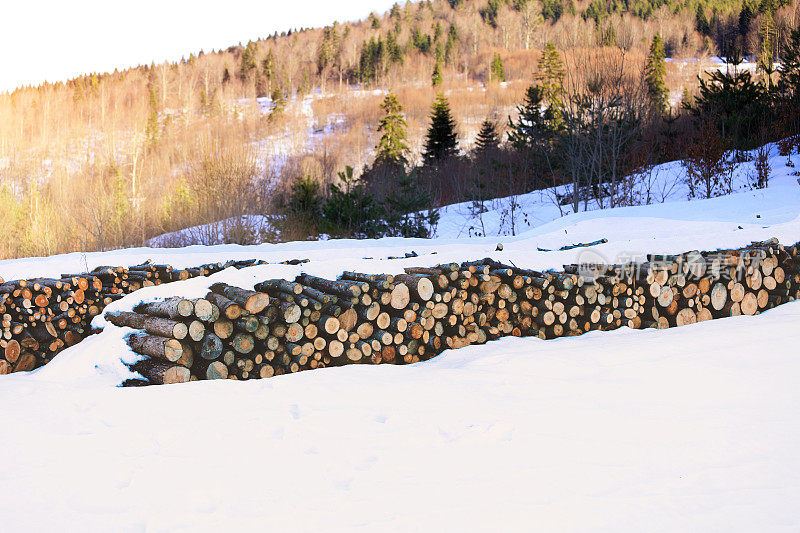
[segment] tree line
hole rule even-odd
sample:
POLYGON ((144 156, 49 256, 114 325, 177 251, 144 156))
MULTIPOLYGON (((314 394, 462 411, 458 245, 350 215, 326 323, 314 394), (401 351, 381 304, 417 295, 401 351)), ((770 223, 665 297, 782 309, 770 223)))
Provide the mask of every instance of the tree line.
MULTIPOLYGON (((598 49, 569 54, 568 65, 551 42, 542 49, 534 79, 518 107, 516 118, 508 117, 503 135, 495 116, 485 119, 471 149, 459 149, 456 124, 444 93, 439 93, 433 102, 420 162, 411 165, 403 107, 391 90, 384 98, 374 161, 355 180, 352 167, 340 174, 341 183, 331 185, 329 195, 307 177, 298 180, 292 189, 286 213, 293 227, 304 224, 306 233, 364 237, 395 235, 410 237, 428 236, 435 228, 438 217, 436 208, 449 203, 472 200, 478 210, 485 200, 556 186, 555 200, 568 211, 633 204, 631 176, 669 160, 683 160, 689 197, 707 198, 732 192, 731 174, 734 164, 743 162, 744 152, 776 140, 786 156, 800 149, 800 29, 793 30, 779 67, 758 66, 767 74, 758 80, 742 66, 741 54, 736 48, 726 59, 726 68, 700 78, 697 96, 685 95, 677 108, 671 107, 665 80, 665 49, 659 34, 652 39, 645 65, 631 65, 622 49, 598 49)), ((754 187, 766 187, 769 177, 767 156, 759 152, 754 187)))

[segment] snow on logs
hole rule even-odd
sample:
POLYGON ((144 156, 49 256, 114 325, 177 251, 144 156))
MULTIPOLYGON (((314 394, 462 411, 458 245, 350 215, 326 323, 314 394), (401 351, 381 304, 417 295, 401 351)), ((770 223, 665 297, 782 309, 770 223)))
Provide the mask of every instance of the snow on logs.
POLYGON ((751 315, 800 297, 800 258, 797 245, 785 248, 772 239, 740 249, 647 257, 647 262, 616 265, 565 265, 563 272, 539 272, 505 265, 490 259, 431 267, 408 268, 402 275, 372 275, 346 271, 336 281, 303 274, 294 281, 267 280, 255 285, 255 292, 216 283, 205 298, 196 300, 176 299, 138 306, 135 313, 110 314, 109 320, 143 330, 129 338, 130 347, 145 358, 132 366, 145 379, 128 381, 128 385, 179 382, 198 379, 252 379, 345 364, 411 363, 431 358, 446 349, 481 343, 506 335, 531 336, 547 339, 621 327, 642 328, 666 328, 735 315, 751 315))
MULTIPOLYGON (((90 321, 110 303, 140 288, 212 274, 229 267, 240 268, 264 263, 256 260, 209 264, 194 268, 176 269, 171 266, 148 263, 126 267, 97 267, 89 273, 63 274, 59 279, 35 279, 0 282, 0 374, 31 370, 44 364, 66 347, 76 344, 88 334, 90 321)), ((200 313, 207 321, 211 318, 212 304, 208 303, 203 307, 189 309, 184 305, 172 308, 168 302, 151 304, 145 317, 129 313, 111 319, 117 325, 125 324, 153 335, 183 340, 198 341, 205 329, 204 322, 183 320, 191 315, 200 313)), ((157 365, 146 370, 148 376, 167 375, 169 379, 178 379, 184 372, 164 374, 157 365)), ((257 310, 266 303, 258 299, 244 302, 246 308, 257 310)), ((228 297, 238 298, 243 293, 238 289, 228 297)))

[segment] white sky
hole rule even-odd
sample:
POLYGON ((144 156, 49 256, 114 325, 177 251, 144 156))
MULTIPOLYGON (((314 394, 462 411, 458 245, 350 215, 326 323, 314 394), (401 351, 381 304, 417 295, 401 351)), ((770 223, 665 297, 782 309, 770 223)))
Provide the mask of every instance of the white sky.
POLYGON ((324 26, 336 20, 343 21, 364 18, 372 11, 380 13, 387 10, 395 0, 150 0, 0 0, 0 91, 10 90, 23 85, 68 79, 84 73, 111 71, 154 61, 177 60, 201 49, 207 52, 293 28, 324 26))

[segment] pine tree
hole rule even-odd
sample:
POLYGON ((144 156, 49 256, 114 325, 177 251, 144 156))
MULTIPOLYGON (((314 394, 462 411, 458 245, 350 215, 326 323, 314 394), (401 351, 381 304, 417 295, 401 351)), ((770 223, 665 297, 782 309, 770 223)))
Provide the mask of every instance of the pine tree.
POLYGON ((275 87, 272 92, 271 97, 272 103, 273 101, 273 106, 269 116, 270 119, 273 119, 278 116, 282 113, 286 106, 286 97, 283 90, 279 87, 275 87))
POLYGON ((380 21, 374 12, 369 14, 368 21, 372 29, 379 29, 381 26, 380 21))
POLYGON ((505 81, 504 69, 501 57, 500 57, 499 53, 495 53, 490 67, 490 81, 497 81, 501 82, 505 81))
POLYGON ((266 57, 262 60, 262 73, 264 77, 267 81, 267 92, 271 94, 272 90, 272 83, 276 73, 275 70, 275 57, 273 52, 271 48, 267 53, 266 57))
POLYGON ((787 102, 796 110, 800 103, 800 28, 792 31, 788 44, 785 49, 779 69, 780 78, 779 85, 780 93, 783 99, 787 102))
POLYGON ((705 36, 710 36, 710 24, 708 20, 702 3, 698 3, 696 11, 695 20, 695 29, 700 33, 705 36))
POLYGON ((395 32, 389 31, 386 40, 386 45, 388 52, 388 60, 392 63, 402 64, 404 51, 402 46, 399 43, 395 32))
POLYGON ((475 147, 475 152, 479 155, 497 150, 499 146, 499 139, 494 122, 489 119, 487 119, 482 122, 481 128, 476 138, 475 147))
POLYGON ((407 155, 409 151, 407 143, 406 129, 407 125, 403 113, 403 109, 396 96, 391 90, 385 97, 381 107, 384 112, 384 116, 380 121, 378 131, 382 133, 376 148, 376 157, 372 167, 385 166, 403 169, 408 162, 407 155))
POLYGON ((444 49, 444 58, 446 63, 451 63, 455 55, 458 39, 458 32, 456 27, 453 23, 449 28, 447 40, 444 49))
POLYGON ((323 38, 318 51, 317 62, 318 73, 322 73, 326 67, 335 65, 339 60, 341 52, 341 39, 337 27, 337 22, 332 25, 326 26, 323 30, 323 38))
POLYGON ((529 87, 526 91, 523 103, 517 107, 518 117, 516 123, 509 117, 509 129, 508 136, 510 144, 518 151, 529 151, 541 146, 548 137, 548 130, 545 118, 542 112, 543 91, 540 87, 535 85, 529 87))
POLYGON ((358 75, 361 81, 365 83, 376 81, 380 75, 386 72, 387 62, 389 55, 389 51, 381 36, 377 36, 377 40, 374 36, 369 41, 365 41, 362 47, 359 62, 358 75))
POLYGON ((544 0, 542 8, 542 15, 545 20, 549 20, 555 22, 563 15, 565 8, 563 0, 544 0))
POLYGON ((758 131, 758 125, 769 116, 770 110, 766 88, 760 83, 754 82, 750 71, 738 69, 741 58, 735 51, 729 60, 732 66, 726 71, 712 71, 707 79, 700 79, 699 93, 689 109, 700 122, 712 122, 726 142, 731 142, 736 149, 744 149, 754 141, 754 133, 758 131))
POLYGON ((422 53, 426 54, 430 51, 432 44, 431 36, 429 35, 423 34, 421 30, 417 27, 412 30, 411 39, 411 44, 418 50, 422 53))
POLYGON ((772 75, 775 71, 772 51, 776 34, 774 19, 771 13, 767 11, 762 16, 759 30, 760 44, 758 59, 758 68, 766 74, 767 74, 769 87, 772 88, 772 75))
POLYGON ((789 41, 784 50, 781 60, 777 90, 784 129, 784 135, 790 136, 784 143, 787 155, 791 155, 793 149, 800 151, 800 27, 791 32, 789 41))
POLYGON ((151 88, 149 92, 149 104, 150 112, 146 126, 145 134, 147 139, 148 144, 153 145, 158 141, 160 134, 160 129, 158 113, 158 103, 155 90, 151 88))
POLYGON ((662 115, 666 112, 668 105, 668 91, 665 81, 666 70, 665 63, 665 52, 663 42, 658 32, 653 38, 650 48, 645 67, 645 79, 652 108, 656 111, 658 115, 662 115))
POLYGON ((539 60, 537 64, 537 73, 535 77, 541 88, 543 98, 548 105, 555 108, 559 108, 563 106, 562 97, 562 84, 565 73, 564 65, 557 50, 552 42, 548 42, 543 49, 539 60))
POLYGON ((497 22, 500 10, 505 0, 488 0, 487 6, 480 10, 480 14, 486 23, 495 29, 497 26, 497 22))
POLYGON ((443 79, 441 69, 441 63, 438 61, 436 61, 433 72, 431 78, 431 83, 434 88, 441 85, 443 79))
POLYGON ((429 237, 439 218, 438 212, 431 209, 432 200, 430 194, 416 182, 417 172, 408 173, 403 172, 386 198, 385 203, 387 214, 387 227, 389 235, 400 236, 408 238, 425 238, 429 237))
POLYGON ((256 42, 250 41, 243 51, 240 60, 239 77, 244 81, 256 68, 256 51, 257 47, 256 42))
POLYGON ((751 6, 750 2, 746 0, 739 14, 738 27, 740 35, 745 36, 749 33, 750 27, 755 13, 758 9, 751 6))
POLYGON ((289 199, 286 206, 288 212, 298 217, 308 219, 313 219, 319 216, 321 208, 321 203, 319 195, 320 184, 307 175, 306 176, 298 177, 292 185, 289 199))
POLYGON ((552 131, 561 129, 563 122, 563 80, 565 73, 564 65, 557 50, 552 42, 548 42, 543 50, 537 65, 537 73, 535 77, 539 84, 539 88, 543 102, 546 106, 545 112, 542 116, 543 120, 549 124, 552 131))
POLYGON ((330 196, 322 206, 322 222, 321 227, 324 232, 337 236, 351 236, 373 238, 385 233, 385 225, 382 220, 384 213, 383 209, 374 202, 373 196, 366 191, 363 184, 358 180, 354 179, 352 167, 347 166, 344 172, 338 173, 342 185, 332 184, 330 188, 330 196))
POLYGON ((440 92, 432 105, 431 122, 426 137, 423 155, 423 163, 427 166, 434 165, 450 157, 456 155, 458 147, 457 138, 455 130, 456 124, 452 116, 449 104, 444 95, 440 92))
POLYGON ((437 20, 434 29, 433 41, 436 43, 438 42, 443 32, 441 24, 441 21, 437 20))

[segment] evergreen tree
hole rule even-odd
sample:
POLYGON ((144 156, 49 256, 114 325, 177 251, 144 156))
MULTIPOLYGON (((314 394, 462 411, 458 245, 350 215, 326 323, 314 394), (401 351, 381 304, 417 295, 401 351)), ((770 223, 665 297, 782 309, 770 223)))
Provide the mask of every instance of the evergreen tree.
POLYGON ((456 132, 455 133, 456 123, 452 116, 449 104, 444 95, 440 92, 432 105, 431 122, 426 137, 423 155, 423 163, 427 166, 434 165, 450 157, 456 155, 458 146, 456 132))
POLYGON ((481 128, 476 138, 475 147, 475 152, 479 155, 496 151, 499 147, 499 138, 496 130, 496 126, 493 121, 487 119, 482 122, 481 128))
POLYGON ((658 32, 653 38, 645 67, 645 79, 652 108, 661 116, 666 112, 668 104, 668 91, 665 81, 666 70, 665 63, 665 53, 663 43, 658 32))
POLYGON ((440 42, 436 45, 435 50, 434 56, 435 60, 435 63, 444 63, 445 59, 444 54, 444 49, 443 44, 440 42))
POLYGON ((433 72, 431 78, 431 82, 433 87, 441 86, 442 80, 441 64, 438 60, 435 64, 433 72))
POLYGON ((403 172, 400 176, 395 186, 387 196, 385 202, 387 214, 387 229, 389 235, 411 238, 429 238, 432 228, 438 223, 439 213, 431 209, 432 200, 429 193, 417 183, 416 172, 409 173, 403 172))
POLYGON ((708 20, 702 3, 698 3, 696 11, 695 20, 695 29, 701 34, 706 36, 710 35, 710 24, 708 20))
POLYGON ((542 109, 543 97, 543 90, 538 86, 533 85, 527 89, 522 103, 517 107, 518 117, 516 122, 509 117, 509 127, 508 136, 510 144, 518 151, 530 151, 542 146, 548 135, 548 130, 542 109))
POLYGON ((544 98, 548 104, 558 106, 562 105, 561 97, 562 91, 562 84, 565 73, 565 68, 558 52, 552 42, 548 42, 543 49, 537 65, 537 71, 536 78, 541 88, 544 98))
POLYGON ((390 91, 385 97, 381 107, 384 112, 384 116, 380 121, 378 131, 382 134, 376 147, 376 156, 373 166, 395 167, 401 169, 408 163, 407 155, 409 151, 407 143, 406 129, 407 125, 403 113, 403 109, 394 93, 390 91))
POLYGON ((379 29, 381 26, 380 21, 374 12, 369 14, 368 20, 372 29, 379 29))
POLYGON ((403 54, 404 52, 402 47, 399 43, 395 32, 390 31, 387 35, 386 44, 389 61, 392 63, 403 64, 403 54))
POLYGON ((155 90, 151 88, 149 92, 149 107, 150 111, 146 126, 145 134, 148 144, 153 145, 158 141, 160 134, 160 128, 158 114, 158 104, 155 90))
POLYGON ((775 23, 771 12, 767 11, 761 16, 761 24, 759 29, 760 45, 758 57, 758 68, 766 74, 767 74, 769 87, 772 88, 772 75, 775 71, 774 64, 774 60, 772 52, 776 35, 775 23))
POLYGON ((275 75, 275 57, 272 49, 270 49, 262 62, 262 72, 264 77, 271 82, 275 75))
POLYGON ((411 45, 422 53, 427 54, 430 50, 432 45, 432 41, 430 35, 423 34, 421 30, 417 26, 412 30, 411 37, 411 45))
POLYGON ((434 27, 434 31, 433 40, 435 43, 438 42, 441 36, 443 31, 442 29, 441 22, 437 20, 434 27))
POLYGON ((754 82, 750 72, 738 69, 741 59, 735 52, 731 59, 732 67, 726 72, 713 70, 707 80, 701 78, 699 94, 689 109, 700 122, 713 122, 724 140, 732 143, 735 148, 744 149, 757 140, 755 133, 759 131, 758 125, 769 117, 770 108, 766 99, 767 93, 764 86, 759 83, 754 82))
POLYGON ((552 42, 548 42, 543 50, 537 65, 537 73, 535 77, 539 84, 542 99, 547 106, 543 118, 557 131, 563 122, 562 113, 564 104, 563 99, 563 80, 565 73, 565 68, 558 52, 552 42))
POLYGON ((791 136, 783 143, 787 148, 786 152, 789 156, 793 149, 800 149, 800 27, 791 32, 789 41, 784 51, 779 69, 779 80, 777 89, 778 101, 780 105, 779 112, 782 116, 784 135, 791 136))
POLYGON ((480 14, 485 22, 495 29, 497 26, 497 20, 502 6, 505 0, 488 0, 487 6, 480 10, 480 14))
POLYGON ((322 231, 337 236, 351 236, 373 238, 385 233, 384 212, 375 202, 373 196, 367 193, 362 183, 354 179, 352 167, 347 166, 344 172, 338 172, 342 185, 332 184, 330 188, 330 195, 328 199, 322 206, 322 231))
POLYGON ((754 9, 749 1, 745 0, 744 4, 739 14, 738 27, 740 35, 744 37, 748 34, 753 19, 757 10, 757 8, 754 9))
MULTIPOLYGON (((542 7, 542 17, 546 20, 552 21, 553 23, 559 20, 564 13, 565 7, 563 0, 544 0, 542 7)), ((574 4, 573 9, 574 11, 574 4)))
POLYGON ((272 92, 271 97, 272 103, 273 101, 273 106, 269 116, 270 119, 273 119, 278 116, 282 113, 286 106, 286 97, 283 90, 279 87, 275 87, 272 92))
POLYGON ((256 68, 256 51, 257 47, 256 42, 250 41, 243 51, 240 60, 239 77, 244 81, 256 68))
POLYGON ((362 48, 359 63, 358 74, 360 81, 367 83, 377 81, 379 76, 386 72, 387 59, 389 55, 386 44, 379 35, 377 38, 373 37, 362 45, 362 48))
POLYGON ((447 64, 451 63, 455 55, 458 39, 458 32, 455 24, 451 25, 449 30, 447 40, 444 49, 444 59, 447 64))
POLYGON ((793 30, 790 36, 789 42, 785 49, 779 69, 779 90, 782 98, 796 111, 800 105, 800 28, 793 30))
POLYGON ((286 205, 286 209, 292 214, 302 219, 307 219, 312 220, 320 215, 321 209, 321 204, 319 196, 319 191, 320 187, 318 182, 307 175, 302 177, 298 177, 292 185, 289 199, 286 205))
POLYGON ((337 63, 341 53, 341 38, 338 31, 337 22, 330 26, 326 26, 323 30, 323 38, 318 51, 317 63, 318 73, 321 73, 326 67, 334 65, 337 63))
POLYGON ((504 69, 501 57, 500 57, 499 53, 495 53, 490 67, 490 81, 498 81, 500 82, 505 81, 504 69))

